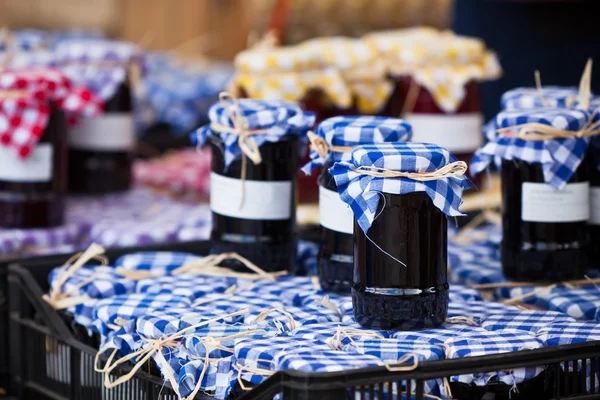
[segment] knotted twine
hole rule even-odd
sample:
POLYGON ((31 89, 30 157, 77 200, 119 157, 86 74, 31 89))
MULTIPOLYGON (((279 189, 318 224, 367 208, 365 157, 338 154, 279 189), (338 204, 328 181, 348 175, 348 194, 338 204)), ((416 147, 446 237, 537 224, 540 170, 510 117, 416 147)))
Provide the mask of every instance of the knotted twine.
POLYGON ((321 158, 326 160, 330 152, 338 152, 342 153, 351 152, 354 148, 351 146, 340 146, 330 145, 321 137, 317 135, 313 132, 309 131, 307 135, 310 142, 310 148, 316 152, 321 158))
POLYGON ((238 135, 238 145, 242 153, 241 170, 241 193, 240 210, 244 203, 245 189, 244 191, 247 169, 247 157, 251 160, 255 166, 262 163, 262 157, 259 148, 251 136, 259 134, 265 134, 269 131, 266 129, 249 129, 248 122, 241 112, 238 100, 231 92, 221 92, 219 95, 219 100, 232 123, 233 127, 223 125, 217 122, 211 122, 210 127, 213 132, 238 135))
POLYGON ((466 163, 462 161, 455 161, 435 171, 429 172, 404 172, 370 166, 361 166, 353 170, 360 174, 380 178, 406 178, 418 181, 430 181, 453 177, 463 176, 466 172, 468 167, 466 163))
POLYGON ((97 277, 96 272, 88 278, 76 285, 68 291, 63 292, 63 287, 68 280, 82 267, 89 261, 93 259, 100 261, 103 266, 108 265, 108 259, 103 255, 105 251, 103 247, 94 243, 83 252, 78 253, 69 258, 59 269, 59 276, 56 284, 50 288, 49 295, 45 294, 41 297, 55 309, 60 310, 65 309, 69 307, 84 303, 93 299, 86 295, 82 296, 75 296, 74 293, 86 285, 94 281, 97 277))

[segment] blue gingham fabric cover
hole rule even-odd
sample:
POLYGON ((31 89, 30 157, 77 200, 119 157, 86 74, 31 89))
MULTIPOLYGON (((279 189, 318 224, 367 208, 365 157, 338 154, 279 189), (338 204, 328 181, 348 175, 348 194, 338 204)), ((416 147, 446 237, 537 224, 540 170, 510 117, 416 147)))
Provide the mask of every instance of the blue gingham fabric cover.
POLYGON ((435 171, 456 160, 447 150, 437 145, 421 143, 388 143, 384 144, 359 146, 353 150, 350 162, 339 162, 335 164, 329 170, 336 183, 341 199, 351 207, 357 221, 364 232, 368 231, 375 217, 381 198, 380 193, 399 194, 405 194, 415 192, 425 192, 431 199, 434 205, 449 216, 457 216, 464 215, 458 210, 462 200, 463 191, 471 186, 466 176, 449 177, 428 181, 418 181, 407 178, 383 178, 360 174, 354 170, 362 166, 369 167, 382 168, 394 171, 421 173, 435 171))
MULTIPOLYGON (((374 143, 397 142, 401 142, 410 141, 412 137, 412 129, 409 123, 401 119, 384 117, 370 116, 337 116, 325 120, 320 123, 317 128, 315 134, 322 138, 329 146, 347 146, 352 147, 374 143)), ((321 166, 327 162, 351 161, 351 152, 329 152, 326 159, 322 158, 317 151, 311 149, 310 154, 311 161, 301 168, 304 173, 310 174, 314 168, 321 166)))
MULTIPOLYGON (((251 135, 249 140, 253 140, 258 147, 267 142, 279 142, 284 135, 296 135, 303 138, 314 123, 315 117, 313 113, 304 112, 297 104, 283 101, 265 100, 239 99, 238 103, 241 114, 245 121, 246 127, 250 130, 267 130, 264 134, 251 135)), ((225 167, 229 166, 235 159, 241 157, 242 153, 238 143, 239 135, 232 133, 219 133, 225 147, 224 151, 225 167)), ((216 102, 209 110, 209 120, 226 127, 235 128, 222 102, 216 102)), ((204 145, 214 132, 209 124, 195 131, 192 137, 200 145, 204 145)), ((233 101, 227 100, 230 107, 234 110, 233 101)))
POLYGON ((136 100, 136 114, 138 126, 147 127, 157 123, 167 124, 176 135, 189 133, 207 120, 209 108, 218 98, 219 93, 225 89, 234 72, 233 66, 229 63, 215 62, 194 64, 182 63, 177 62, 166 54, 158 53, 150 53, 145 56, 146 73, 144 77, 143 96, 139 96, 136 100))
MULTIPOLYGON (((472 174, 476 174, 487 168, 494 159, 513 160, 519 160, 529 163, 541 163, 545 182, 557 189, 562 189, 567 183, 580 164, 587 150, 590 140, 589 138, 560 138, 548 140, 527 140, 499 133, 496 138, 477 150, 470 167, 472 174)), ((583 129, 589 121, 589 112, 581 110, 568 109, 536 108, 538 109, 502 111, 496 116, 496 128, 506 128, 529 123, 537 123, 568 131, 578 131, 583 129)), ((517 133, 519 128, 514 128, 517 133)))
POLYGON ((576 99, 579 93, 579 89, 575 87, 549 86, 542 87, 543 99, 540 95, 540 91, 535 87, 521 87, 512 89, 504 93, 501 98, 501 106, 503 110, 517 110, 537 108, 562 108, 571 106, 576 99))
POLYGON ((71 39, 62 41, 55 47, 54 52, 57 63, 63 72, 75 82, 88 88, 97 96, 105 101, 109 100, 115 93, 118 87, 127 80, 128 64, 134 62, 141 63, 142 52, 137 46, 131 42, 100 39, 71 39), (103 63, 114 63, 114 65, 99 65, 103 63))

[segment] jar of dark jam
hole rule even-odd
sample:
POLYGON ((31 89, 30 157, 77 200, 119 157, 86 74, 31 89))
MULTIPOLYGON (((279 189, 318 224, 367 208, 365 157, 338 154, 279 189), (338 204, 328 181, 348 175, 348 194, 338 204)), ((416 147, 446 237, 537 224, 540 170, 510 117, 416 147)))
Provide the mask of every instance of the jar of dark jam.
MULTIPOLYGON (((426 88, 417 85, 417 93, 412 110, 408 110, 404 118, 413 126, 413 137, 414 141, 437 144, 448 149, 458 160, 470 163, 475 152, 484 142, 482 131, 484 119, 481 110, 479 83, 475 81, 470 81, 465 86, 465 97, 454 112, 447 112, 443 111, 426 88)), ((405 101, 411 102, 409 92, 416 89, 410 87, 416 84, 413 79, 407 76, 398 78, 397 82, 404 96, 405 101)), ((481 182, 480 177, 476 177, 472 180, 475 186, 479 187, 481 182)))
MULTIPOLYGON (((245 182, 241 182, 242 158, 236 158, 226 169, 224 159, 224 150, 221 138, 216 134, 210 137, 210 145, 212 149, 212 166, 210 196, 210 203, 212 212, 211 253, 216 254, 228 252, 236 252, 266 271, 292 270, 295 263, 296 245, 296 218, 295 213, 296 191, 296 173, 298 165, 298 137, 293 135, 284 135, 279 142, 267 142, 259 146, 262 162, 258 165, 246 158, 246 171, 245 182), (243 203, 240 208, 243 192, 243 203)), ((245 269, 239 263, 232 263, 228 266, 238 269, 245 269)))
POLYGON ((540 163, 529 163, 519 160, 503 160, 501 169, 503 212, 503 238, 501 248, 502 262, 504 274, 511 279, 519 281, 560 281, 583 278, 585 269, 588 264, 588 254, 591 243, 587 225, 590 213, 589 198, 590 160, 585 158, 563 190, 557 190, 545 182, 540 163))
POLYGON ((376 214, 377 216, 368 232, 368 238, 356 222, 354 229, 354 282, 352 288, 352 295, 355 320, 362 325, 376 329, 410 330, 437 327, 445 321, 447 315, 449 290, 447 279, 447 216, 435 206, 429 196, 422 192, 396 195, 384 193, 376 214), (405 265, 400 264, 397 260, 401 260, 405 265))
POLYGON ((132 165, 135 151, 136 135, 132 111, 132 103, 131 86, 127 80, 119 85, 115 93, 105 104, 104 114, 94 117, 83 117, 69 133, 69 192, 79 194, 99 194, 126 191, 130 188, 132 177, 132 165))
POLYGON ((50 117, 40 140, 29 156, 25 159, 19 158, 12 149, 0 145, 1 160, 0 175, 0 228, 42 228, 62 225, 64 221, 65 198, 67 186, 67 126, 64 112, 50 103, 50 117))
POLYGON ((354 263, 353 262, 353 213, 349 206, 340 199, 336 184, 328 170, 334 163, 328 162, 323 165, 319 179, 319 194, 320 222, 322 233, 320 250, 318 256, 318 267, 319 281, 321 289, 327 292, 349 293, 352 285, 354 263))

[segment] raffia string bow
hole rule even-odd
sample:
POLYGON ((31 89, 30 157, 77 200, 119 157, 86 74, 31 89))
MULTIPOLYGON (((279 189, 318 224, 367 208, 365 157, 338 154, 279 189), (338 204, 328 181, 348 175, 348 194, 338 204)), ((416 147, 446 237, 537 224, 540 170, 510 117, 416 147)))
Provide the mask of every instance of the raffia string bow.
POLYGON ((222 91, 219 95, 219 99, 233 126, 229 126, 223 125, 217 122, 211 122, 211 128, 213 132, 234 134, 238 136, 238 145, 242 153, 242 168, 241 172, 242 192, 240 208, 244 205, 244 185, 246 177, 246 156, 256 165, 262 163, 262 157, 259 149, 256 143, 251 137, 253 135, 268 133, 266 129, 249 129, 247 120, 243 115, 240 108, 238 100, 232 93, 222 91))
POLYGON ((49 295, 45 294, 41 297, 55 309, 59 310, 83 303, 92 299, 87 296, 80 296, 76 295, 77 290, 92 282, 97 278, 97 274, 92 274, 89 278, 79 283, 68 291, 63 291, 63 287, 70 278, 82 267, 89 261, 93 259, 100 261, 104 265, 108 264, 107 258, 103 255, 104 251, 103 247, 94 243, 86 251, 76 254, 67 260, 59 269, 59 275, 56 284, 50 288, 49 295))
MULTIPOLYGON (((600 134, 600 121, 594 123, 593 121, 600 111, 600 106, 590 116, 588 121, 582 129, 577 131, 564 130, 540 123, 527 123, 498 129, 497 132, 503 135, 517 137, 524 140, 533 141, 540 141, 563 138, 584 138, 594 136, 600 134)), ((579 86, 579 94, 575 98, 571 97, 566 100, 566 106, 570 108, 577 99, 577 108, 585 111, 589 110, 591 93, 591 83, 592 59, 588 59, 579 86)), ((542 101, 545 104, 539 71, 535 71, 536 86, 542 101)))
POLYGON ((463 176, 466 172, 468 168, 466 163, 462 161, 455 161, 435 171, 429 172, 408 172, 396 171, 383 168, 379 168, 371 166, 362 166, 354 169, 354 171, 360 174, 380 178, 406 178, 419 181, 430 181, 453 177, 463 176))
POLYGON ((354 148, 350 146, 340 146, 328 145, 324 139, 312 132, 308 132, 307 135, 309 139, 310 143, 310 148, 316 152, 317 152, 321 159, 327 159, 329 152, 338 152, 342 153, 351 152, 354 148))

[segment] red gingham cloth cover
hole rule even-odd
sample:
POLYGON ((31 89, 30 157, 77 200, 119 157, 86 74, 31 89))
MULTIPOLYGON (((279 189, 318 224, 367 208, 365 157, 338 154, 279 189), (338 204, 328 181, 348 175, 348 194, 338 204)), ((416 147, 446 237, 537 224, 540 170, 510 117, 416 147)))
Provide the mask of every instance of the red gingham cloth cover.
POLYGON ((134 179, 139 184, 151 186, 167 190, 175 194, 188 193, 198 195, 208 194, 210 182, 210 173, 212 169, 211 153, 210 149, 184 149, 182 150, 174 151, 160 158, 147 161, 137 161, 134 165, 134 179))
POLYGON ((6 71, 0 72, 0 91, 13 91, 24 92, 24 95, 2 97, 0 94, 0 145, 13 149, 22 158, 27 158, 41 137, 47 125, 50 113, 50 100, 65 112, 69 121, 73 123, 78 115, 94 116, 102 112, 102 103, 87 89, 74 86, 68 78, 58 70, 47 68, 34 68, 17 71, 6 71))

